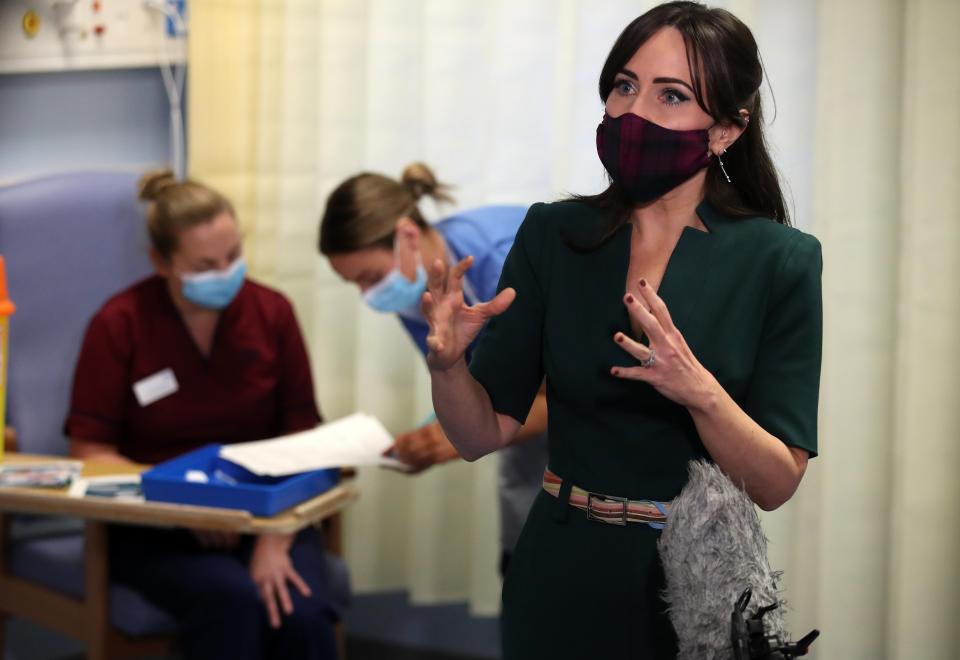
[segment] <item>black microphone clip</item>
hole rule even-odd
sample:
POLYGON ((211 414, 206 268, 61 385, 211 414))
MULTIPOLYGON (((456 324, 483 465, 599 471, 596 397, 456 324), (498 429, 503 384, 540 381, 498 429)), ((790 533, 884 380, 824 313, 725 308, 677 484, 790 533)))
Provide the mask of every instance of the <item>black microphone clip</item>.
POLYGON ((763 618, 766 614, 780 607, 780 602, 760 607, 752 617, 747 616, 747 607, 752 596, 752 590, 748 588, 742 592, 735 605, 731 618, 731 637, 735 660, 791 660, 796 657, 806 655, 810 646, 819 635, 819 631, 815 629, 795 643, 785 643, 776 635, 766 635, 763 618))

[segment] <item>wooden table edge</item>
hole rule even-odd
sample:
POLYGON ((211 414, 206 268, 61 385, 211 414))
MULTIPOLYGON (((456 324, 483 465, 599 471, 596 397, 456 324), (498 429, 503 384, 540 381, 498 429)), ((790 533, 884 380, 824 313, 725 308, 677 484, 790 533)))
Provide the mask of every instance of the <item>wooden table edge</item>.
MULTIPOLYGON (((0 512, 11 513, 71 516, 91 521, 157 527, 178 527, 257 534, 286 534, 293 533, 339 512, 360 496, 354 480, 344 480, 329 490, 271 517, 258 517, 246 511, 234 509, 166 503, 153 501, 133 502, 85 497, 69 497, 64 489, 48 490, 33 488, 0 487, 0 512)), ((12 455, 5 458, 17 457, 12 462, 51 462, 59 460, 72 460, 67 457, 12 455)), ((136 474, 145 468, 117 466, 116 474, 136 474)))

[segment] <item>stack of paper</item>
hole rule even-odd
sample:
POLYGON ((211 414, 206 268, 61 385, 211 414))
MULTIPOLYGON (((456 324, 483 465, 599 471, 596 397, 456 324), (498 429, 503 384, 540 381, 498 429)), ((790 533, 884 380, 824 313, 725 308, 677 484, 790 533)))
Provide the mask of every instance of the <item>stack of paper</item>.
POLYGON ((393 438, 376 418, 362 413, 357 413, 314 429, 274 439, 228 445, 221 448, 220 453, 221 457, 261 476, 283 476, 315 470, 336 467, 369 465, 400 466, 399 462, 383 455, 394 443, 393 438))

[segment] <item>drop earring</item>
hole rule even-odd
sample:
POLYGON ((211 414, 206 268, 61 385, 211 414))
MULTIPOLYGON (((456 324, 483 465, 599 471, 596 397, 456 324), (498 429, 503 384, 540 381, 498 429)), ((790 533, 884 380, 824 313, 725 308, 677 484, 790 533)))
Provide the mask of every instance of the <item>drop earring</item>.
POLYGON ((723 149, 720 154, 717 154, 718 161, 720 165, 721 170, 728 183, 732 183, 731 179, 724 166, 721 155, 726 153, 726 149, 723 149))

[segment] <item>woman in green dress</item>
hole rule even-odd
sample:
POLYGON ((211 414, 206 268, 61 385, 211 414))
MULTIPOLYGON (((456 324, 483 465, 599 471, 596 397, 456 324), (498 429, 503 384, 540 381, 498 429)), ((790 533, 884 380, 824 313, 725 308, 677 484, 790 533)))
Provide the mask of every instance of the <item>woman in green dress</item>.
POLYGON ((548 386, 550 469, 524 529, 504 584, 502 629, 505 660, 668 658, 676 656, 676 640, 658 593, 665 586, 656 544, 670 502, 685 484, 689 460, 710 458, 764 509, 776 509, 793 495, 815 450, 822 331, 820 245, 814 237, 791 228, 776 175, 764 143, 760 95, 762 69, 752 33, 730 13, 685 1, 658 6, 629 24, 616 42, 601 72, 599 88, 606 112, 597 134, 598 153, 612 180, 604 194, 531 207, 503 268, 498 295, 487 303, 465 306, 460 286, 470 258, 450 269, 433 263, 423 306, 432 328, 428 341, 435 410, 449 438, 467 460, 476 459, 507 444, 525 418, 544 376, 548 386), (463 359, 464 348, 487 324, 469 367, 463 359))

